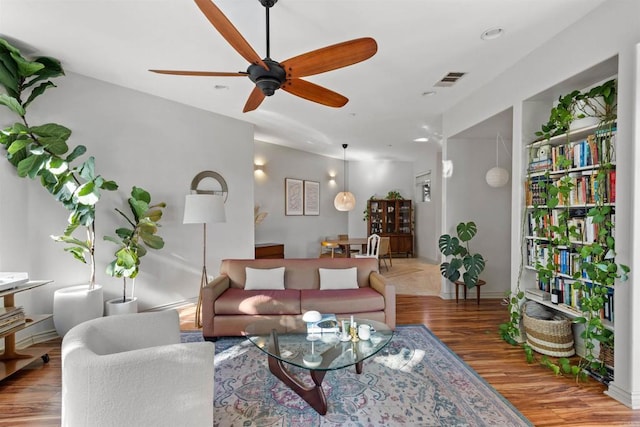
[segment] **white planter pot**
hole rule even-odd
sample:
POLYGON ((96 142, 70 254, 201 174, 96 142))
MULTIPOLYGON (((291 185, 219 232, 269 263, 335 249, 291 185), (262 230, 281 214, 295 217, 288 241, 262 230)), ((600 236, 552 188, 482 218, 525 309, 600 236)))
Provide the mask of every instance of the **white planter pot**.
POLYGON ((103 290, 101 285, 95 285, 93 289, 89 291, 89 285, 79 285, 61 289, 54 292, 53 305, 53 316, 55 328, 58 334, 62 337, 73 327, 83 322, 103 315, 103 290))
MULTIPOLYGON (((604 115, 604 110, 599 105, 604 105, 604 101, 601 97, 597 98, 598 103, 594 101, 592 105, 597 109, 595 110, 589 107, 585 107, 589 116, 579 119, 574 120, 570 125, 570 130, 575 130, 583 128, 597 125, 600 121, 600 117, 590 117, 596 114, 602 116, 604 115)), ((573 113, 576 116, 583 113, 576 107, 573 113)), ((584 108, 584 102, 581 102, 580 107, 584 108)))
POLYGON ((138 313, 138 308, 137 297, 132 298, 128 298, 123 302, 122 298, 118 298, 109 300, 105 302, 105 314, 108 316, 112 315, 127 314, 138 313))

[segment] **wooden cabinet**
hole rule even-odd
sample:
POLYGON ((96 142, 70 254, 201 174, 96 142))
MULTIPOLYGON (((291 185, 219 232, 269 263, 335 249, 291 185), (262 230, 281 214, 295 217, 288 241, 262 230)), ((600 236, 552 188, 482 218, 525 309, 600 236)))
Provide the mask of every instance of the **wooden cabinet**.
MULTIPOLYGON (((49 362, 48 348, 29 348, 18 350, 16 348, 15 334, 20 331, 52 317, 52 314, 32 315, 26 314, 24 322, 0 333, 0 338, 4 339, 4 349, 0 356, 0 380, 5 378, 26 366, 38 358, 42 358, 45 363, 49 362)), ((0 295, 3 299, 4 308, 15 307, 15 300, 14 296, 16 293, 36 288, 51 282, 42 280, 40 281, 31 281, 12 289, 1 291, 0 295)))
POLYGON ((284 244, 274 243, 261 243, 255 245, 255 259, 284 258, 284 244))
POLYGON ((368 234, 376 234, 386 237, 390 237, 391 252, 395 254, 404 254, 407 256, 413 256, 413 246, 414 242, 413 231, 413 213, 411 200, 402 200, 370 199, 367 206, 368 218, 368 234))

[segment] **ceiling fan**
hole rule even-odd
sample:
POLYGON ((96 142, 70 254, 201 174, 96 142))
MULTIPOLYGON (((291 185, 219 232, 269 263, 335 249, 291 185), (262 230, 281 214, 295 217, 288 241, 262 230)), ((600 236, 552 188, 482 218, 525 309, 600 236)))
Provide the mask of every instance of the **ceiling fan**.
POLYGON ((326 106, 343 107, 349 100, 342 95, 300 78, 326 72, 358 63, 372 57, 377 51, 377 42, 372 38, 360 38, 332 45, 294 57, 282 62, 278 62, 270 58, 269 10, 278 0, 259 0, 266 10, 266 58, 262 59, 221 11, 211 0, 193 0, 211 23, 235 50, 250 63, 246 72, 226 72, 163 70, 153 69, 148 71, 163 74, 197 76, 222 76, 226 77, 247 76, 256 85, 250 95, 242 112, 254 111, 263 101, 266 96, 272 96, 277 89, 281 89, 294 95, 326 106))

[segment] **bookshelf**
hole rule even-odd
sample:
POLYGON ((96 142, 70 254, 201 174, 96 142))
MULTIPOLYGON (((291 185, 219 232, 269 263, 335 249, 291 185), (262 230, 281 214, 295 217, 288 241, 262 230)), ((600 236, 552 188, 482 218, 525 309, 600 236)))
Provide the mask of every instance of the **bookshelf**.
POLYGON ((381 236, 390 238, 390 242, 391 252, 396 254, 403 253, 408 257, 413 255, 413 216, 412 201, 403 199, 369 199, 367 203, 368 215, 368 235, 377 234, 381 236))
MULTIPOLYGON (((528 161, 526 166, 525 201, 525 270, 529 271, 525 298, 544 305, 571 318, 584 316, 583 301, 600 294, 604 302, 598 314, 605 329, 613 332, 615 328, 614 291, 613 283, 600 283, 592 279, 593 274, 589 269, 589 265, 598 255, 593 248, 601 248, 613 254, 616 196, 616 154, 617 123, 600 123, 572 130, 567 133, 544 140, 531 142, 526 146, 528 161)), ((574 331, 577 353, 582 353, 579 342, 580 334, 574 331)))

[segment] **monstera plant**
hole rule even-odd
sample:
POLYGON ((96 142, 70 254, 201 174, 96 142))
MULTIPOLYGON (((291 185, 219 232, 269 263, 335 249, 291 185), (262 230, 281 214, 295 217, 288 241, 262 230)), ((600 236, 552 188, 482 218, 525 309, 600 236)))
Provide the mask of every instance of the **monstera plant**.
POLYGON ((455 282, 462 279, 468 289, 475 287, 479 280, 479 276, 485 268, 485 259, 480 253, 472 253, 469 246, 469 241, 477 234, 477 227, 475 223, 471 221, 466 223, 462 222, 457 225, 456 230, 457 237, 447 234, 440 235, 438 244, 441 252, 448 259, 440 264, 440 269, 441 275, 450 281, 455 282))

